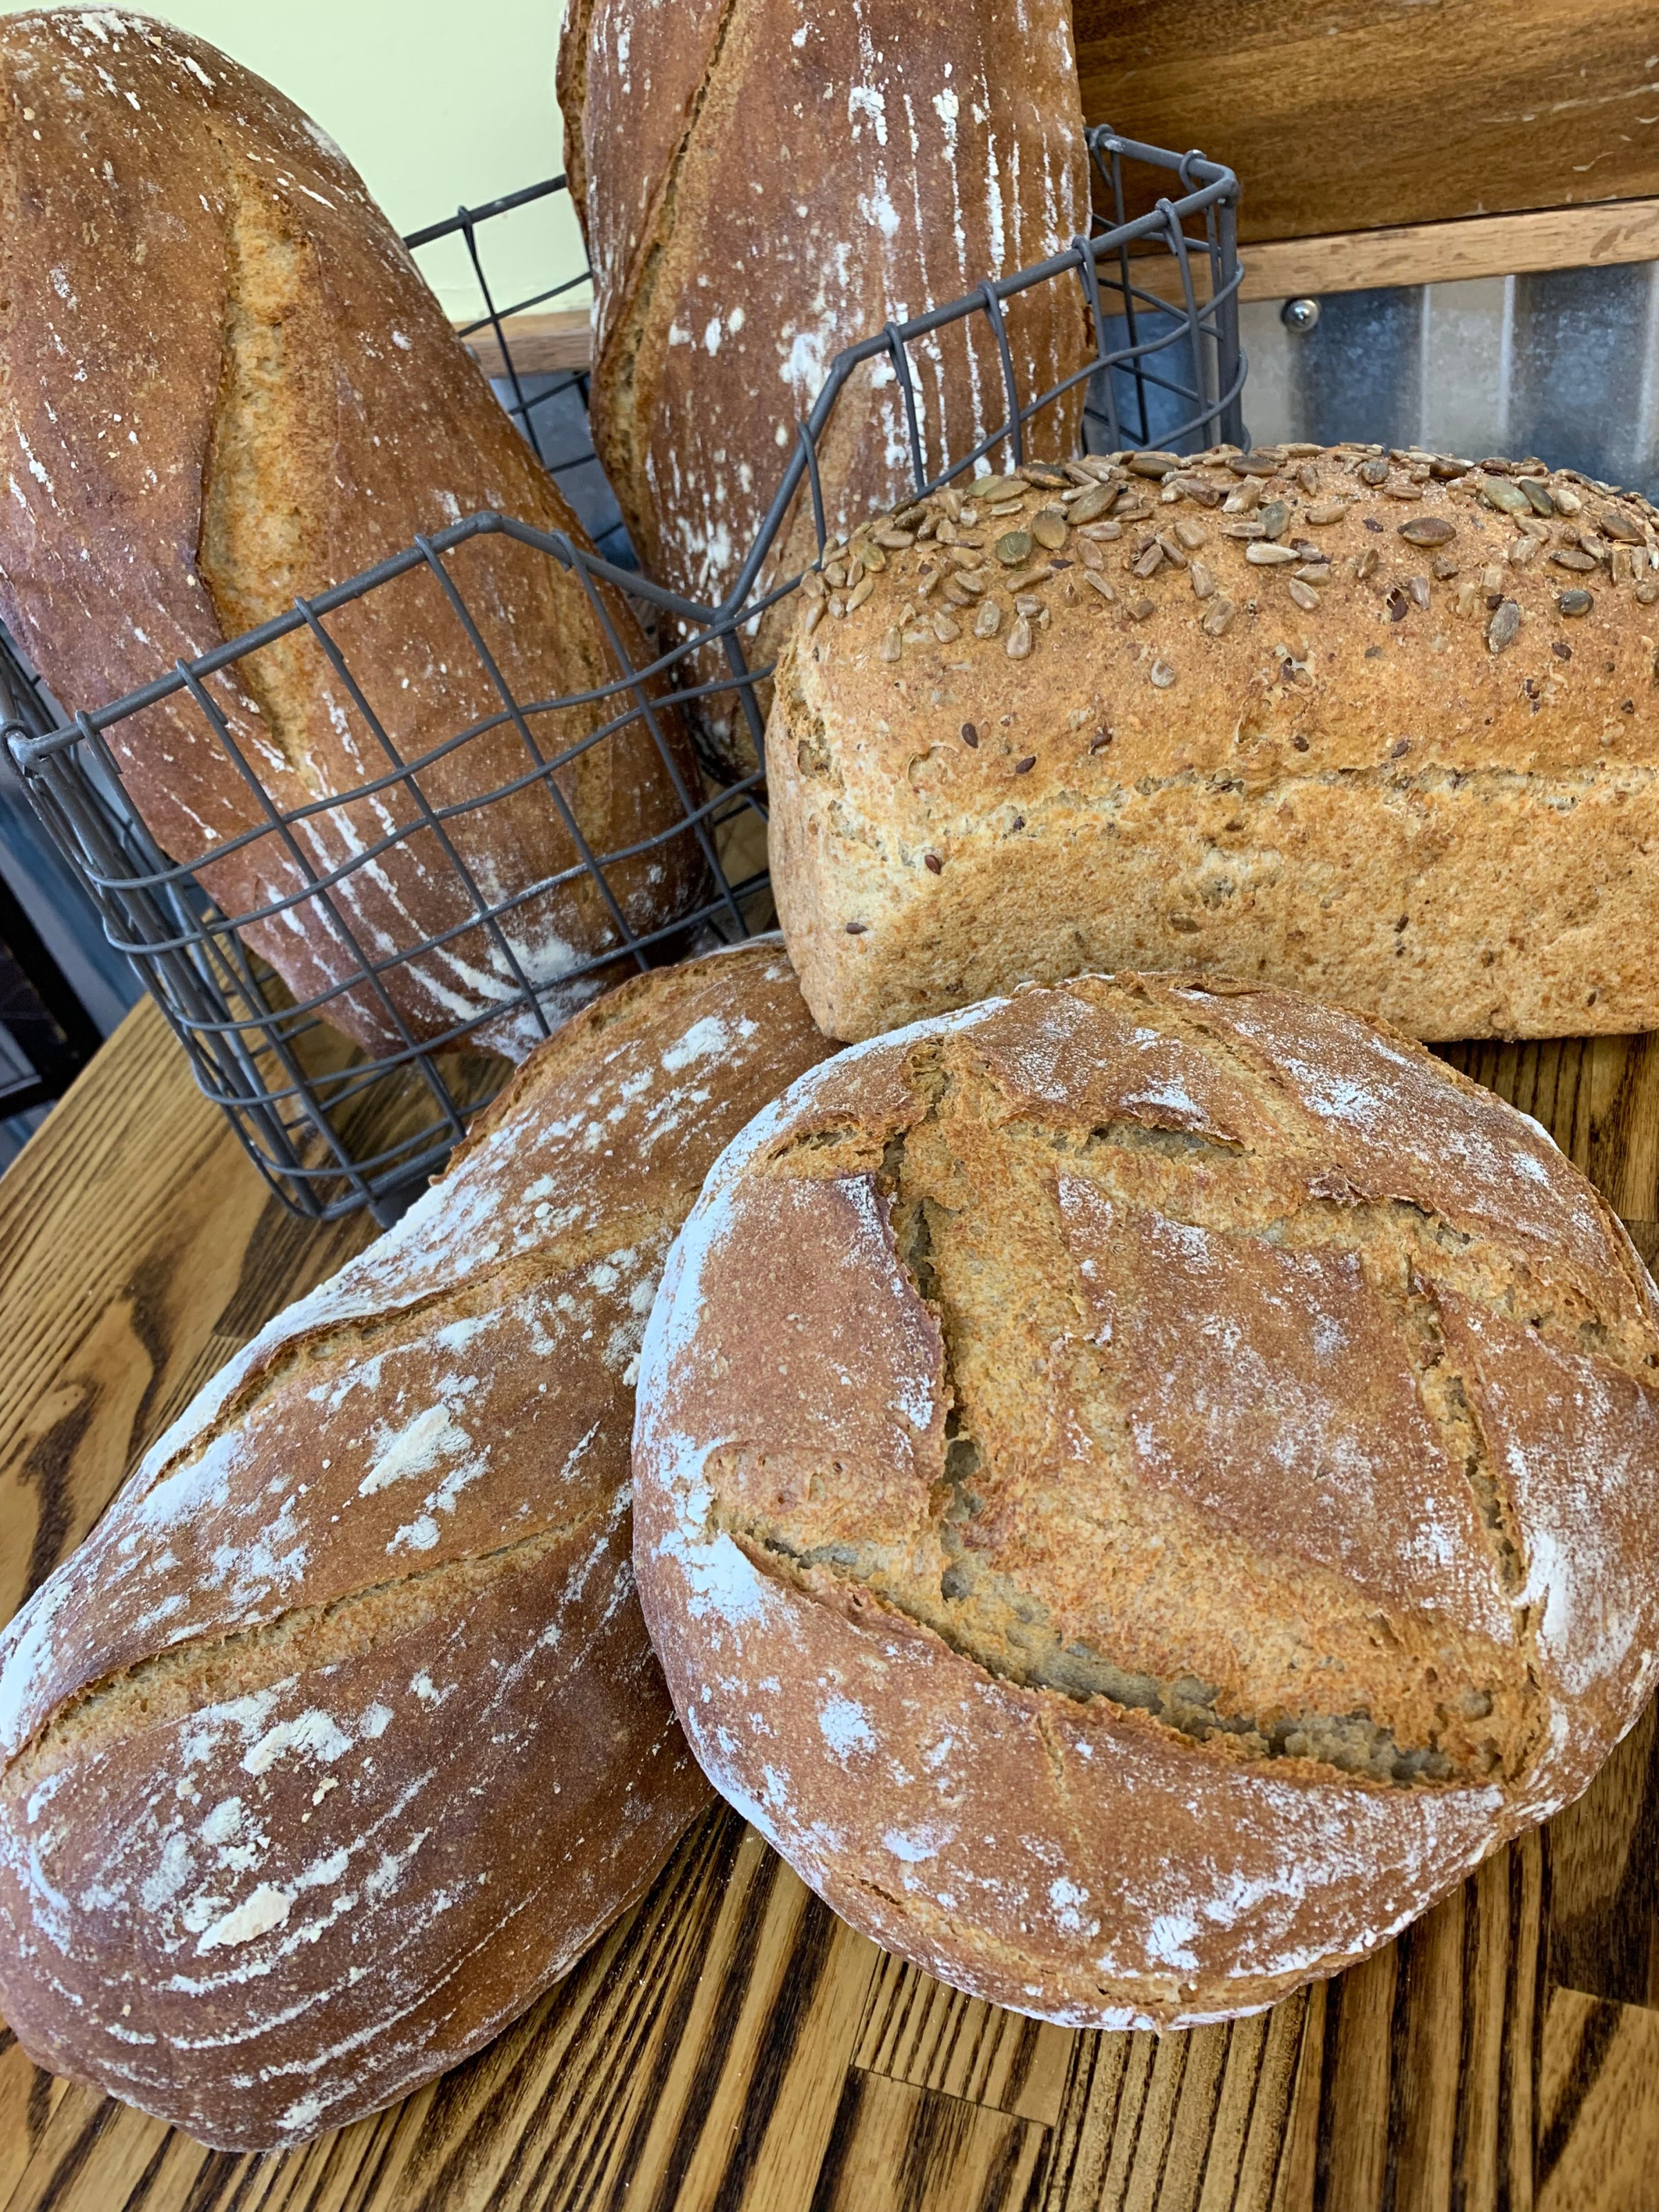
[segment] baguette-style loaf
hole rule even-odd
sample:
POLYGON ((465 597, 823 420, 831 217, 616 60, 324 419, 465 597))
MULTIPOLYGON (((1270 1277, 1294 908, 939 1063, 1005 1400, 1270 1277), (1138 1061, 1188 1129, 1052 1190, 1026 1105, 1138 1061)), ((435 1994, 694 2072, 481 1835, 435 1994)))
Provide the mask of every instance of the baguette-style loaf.
POLYGON ((29 2054, 220 2145, 257 2149, 294 2142, 374 2111, 464 2057, 520 2011, 647 1886, 705 1796, 652 1657, 630 1578, 629 1462, 635 1356, 662 1257, 718 1150, 770 1097, 825 1053, 775 939, 626 983, 559 1031, 527 1065, 447 1177, 387 1237, 267 1328, 157 1443, 87 1543, 33 1596, 0 1641, 0 2009, 29 2054))
MULTIPOLYGON (((735 581, 838 350, 1057 252, 1089 228, 1088 170, 1067 0, 1030 0, 1014 9, 988 0, 571 0, 562 39, 559 77, 571 185, 583 216, 596 283, 593 437, 647 573, 690 599, 718 605, 735 581)), ((843 532, 914 483, 904 405, 890 362, 865 368, 842 399, 818 457, 829 528, 843 532)), ((981 316, 910 349, 929 472, 960 460, 1006 416, 1002 365, 990 323, 981 316)), ((1023 404, 1083 368, 1094 344, 1080 282, 1042 286, 1009 302, 1006 325, 1023 404)), ((811 502, 805 486, 766 573, 782 579, 815 557, 811 502)), ((1030 427, 1030 452, 1068 451, 1081 411, 1080 386, 1030 427)), ((752 659, 774 659, 787 620, 766 617, 752 659)), ((748 740, 721 720, 714 734, 738 759, 748 740)))
MULTIPOLYGON (((9 484, 0 507, 0 611, 68 708, 93 710, 474 511, 489 508, 585 544, 582 529, 495 398, 396 236, 332 142, 278 93, 203 42, 147 18, 100 7, 9 15, 0 25, 1 440, 9 484)), ((428 1039, 489 1013, 519 987, 511 961, 485 928, 463 927, 475 909, 434 828, 380 849, 424 817, 403 786, 305 817, 289 847, 271 831, 215 862, 213 852, 267 823, 258 797, 187 696, 113 726, 108 738, 133 802, 168 855, 194 864, 223 912, 238 915, 299 898, 244 933, 301 999, 339 985, 364 959, 381 963, 447 930, 446 943, 327 1005, 326 1018, 376 1051, 398 1048, 397 1015, 428 1039), (307 896, 307 869, 337 881, 328 900, 307 896)), ((433 763, 419 781, 459 856, 490 902, 528 892, 580 859, 552 795, 538 783, 483 807, 467 805, 532 771, 532 757, 435 575, 421 568, 330 617, 328 626, 398 762, 407 764, 481 722, 493 725, 433 763)), ((301 633, 207 686, 250 770, 283 809, 309 805, 390 774, 394 759, 316 641, 301 633)), ((491 536, 458 547, 448 564, 507 684, 523 703, 592 690, 620 674, 580 581, 541 552, 491 536)), ((681 814, 665 757, 639 726, 593 745, 559 776, 589 849, 603 856, 668 834, 681 814)), ((616 976, 559 980, 617 939, 598 887, 586 878, 528 898, 503 919, 508 945, 556 1020, 616 976)), ((690 832, 612 867, 611 886, 637 933, 668 926, 699 897, 704 875, 690 832)), ((607 702, 529 720, 543 758, 576 743, 620 709, 607 702)), ((527 1010, 498 1020, 483 1040, 518 1057, 543 1033, 527 1010)), ((607 594, 607 613, 635 656, 645 650, 624 601, 607 594)), ((667 715, 664 738, 691 775, 682 727, 667 715)))
POLYGON ((1030 980, 1133 966, 1222 971, 1365 1008, 1424 1039, 1634 1030, 1659 1027, 1659 530, 1648 501, 1536 464, 1466 464, 1371 447, 1289 448, 1087 463, 974 495, 944 494, 905 528, 878 527, 842 551, 804 606, 778 678, 768 741, 774 881, 780 919, 810 1006, 830 1035, 855 1039, 1030 980), (883 565, 859 581, 866 547, 883 565))
POLYGON ((1659 1666, 1659 1300, 1618 1219, 1537 1126, 1383 1025, 1285 993, 1125 975, 1028 990, 864 1043, 800 1079, 719 1162, 670 1257, 642 1351, 635 1450, 636 1568, 646 1619, 691 1746, 714 1783, 853 1925, 952 1984, 1017 2009, 1083 2027, 1174 2026, 1256 2008, 1376 1949, 1499 1844, 1577 1794, 1643 1707, 1659 1666))

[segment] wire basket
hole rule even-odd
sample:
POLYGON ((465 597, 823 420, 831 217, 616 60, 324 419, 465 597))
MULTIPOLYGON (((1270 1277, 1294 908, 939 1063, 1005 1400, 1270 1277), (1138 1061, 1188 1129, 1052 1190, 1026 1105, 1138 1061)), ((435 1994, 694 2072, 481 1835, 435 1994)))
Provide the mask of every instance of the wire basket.
POLYGON ((481 234, 565 187, 561 177, 413 234, 412 249, 462 239, 484 310, 469 331, 492 333, 499 394, 577 507, 602 553, 492 513, 471 515, 95 712, 64 715, 2 643, 11 709, 4 731, 33 800, 93 895, 111 944, 131 957, 188 1052, 200 1087, 225 1110, 270 1188, 297 1213, 324 1219, 368 1205, 382 1222, 394 1218, 510 1073, 510 1063, 480 1048, 478 1029, 516 1014, 548 1035, 572 1003, 639 969, 739 939, 773 922, 764 864, 764 666, 750 670, 744 651, 763 613, 799 587, 799 576, 759 586, 769 551, 806 485, 822 564, 829 542, 816 455, 848 380, 866 362, 889 360, 904 400, 915 496, 988 466, 1023 465, 1028 426, 1084 385, 1080 432, 1085 453, 1243 444, 1233 173, 1194 153, 1177 155, 1096 129, 1088 135, 1097 191, 1093 234, 1039 264, 872 337, 837 356, 735 585, 720 607, 699 606, 660 588, 635 568, 585 432, 586 374, 532 375, 515 357, 514 319, 583 281, 580 276, 508 307, 496 304, 481 234), (257 838, 276 838, 303 873, 303 889, 250 913, 222 913, 194 872, 204 857, 161 852, 126 796, 107 732, 164 700, 191 703, 262 803, 258 825, 211 849, 214 862, 257 838), (416 758, 403 759, 330 629, 330 616, 421 568, 435 579, 501 704, 497 712, 416 758), (368 784, 284 811, 263 790, 215 696, 211 680, 305 631, 344 689, 384 772, 368 784), (522 701, 512 696, 456 577, 454 555, 472 538, 502 533, 577 574, 609 640, 615 678, 580 697, 522 701), (374 956, 353 938, 338 896, 341 878, 416 833, 440 845, 465 890, 466 919, 456 928, 374 956), (635 734, 647 726, 674 778, 681 816, 656 837, 616 852, 591 852, 553 781, 581 751, 635 734), (927 474, 910 349, 975 316, 988 320, 1002 363, 1005 416, 976 445, 927 474), (562 812, 578 859, 560 872, 492 900, 456 850, 453 817, 539 781, 562 812), (481 927, 501 953, 513 985, 500 1003, 434 1038, 412 1036, 387 994, 388 972, 481 927), (1004 323, 1004 302, 1039 285, 1081 286, 1096 342, 1092 360, 1052 390, 1021 395, 1004 323), (507 933, 515 912, 587 878, 609 921, 599 947, 559 974, 556 993, 524 972, 507 933), (238 933, 301 902, 341 933, 351 972, 298 1001, 238 933), (612 874, 672 840, 695 842, 708 896, 666 928, 630 928, 612 874), (737 778, 710 757, 696 790, 673 764, 659 726, 665 708, 742 715, 762 767, 737 778), (302 817, 374 797, 398 784, 410 801, 405 822, 329 875, 308 856, 302 817), (441 806, 428 792, 435 763, 489 729, 514 730, 523 744, 523 773, 482 801, 441 806), (371 993, 397 1025, 398 1048, 371 1056, 330 1024, 331 1003, 348 993, 371 993), (657 657, 634 667, 605 611, 601 584, 628 596, 657 657), (536 733, 571 708, 599 708, 599 727, 562 751, 540 746, 536 733), (550 452, 549 423, 558 418, 564 452, 550 452))

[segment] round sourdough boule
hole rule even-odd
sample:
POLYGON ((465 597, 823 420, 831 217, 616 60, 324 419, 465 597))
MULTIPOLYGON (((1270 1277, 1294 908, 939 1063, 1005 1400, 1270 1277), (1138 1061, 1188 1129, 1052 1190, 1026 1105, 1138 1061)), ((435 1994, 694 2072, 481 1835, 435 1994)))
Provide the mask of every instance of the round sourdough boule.
POLYGON ((647 1887, 708 1794, 678 1729, 632 1589, 629 1518, 634 1362, 660 1263, 713 1159, 759 1107, 824 1052, 775 939, 635 978, 576 1017, 528 1060, 441 1182, 386 1237, 261 1331, 156 1444, 93 1532, 0 1636, 0 2010, 27 2054, 227 2148, 270 2149, 362 2118, 466 2057, 516 2016, 647 1887))
POLYGON ((1620 1223, 1537 1125, 1381 1025, 1280 992, 1123 975, 1018 992, 859 1046, 799 1079, 725 1152, 672 1252, 642 1350, 635 1442, 635 1567, 648 1626, 690 1741, 711 1780, 852 1924, 954 1985, 1024 2011, 1077 2026, 1182 2025, 1255 2008, 1375 1949, 1513 1833, 1575 1796, 1638 1712, 1653 1680, 1659 1613, 1659 1302, 1620 1223))

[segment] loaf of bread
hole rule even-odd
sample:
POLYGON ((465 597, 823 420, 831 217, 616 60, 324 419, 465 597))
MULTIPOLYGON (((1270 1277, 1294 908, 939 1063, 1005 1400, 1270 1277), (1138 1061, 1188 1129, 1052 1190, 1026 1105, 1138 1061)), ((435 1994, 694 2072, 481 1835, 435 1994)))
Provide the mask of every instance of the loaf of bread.
POLYGON ((948 1982, 1022 2011, 1080 2026, 1176 2025, 1253 2009, 1373 1951, 1504 1840, 1577 1794, 1642 1708, 1659 1667, 1659 1301, 1617 1218, 1537 1126, 1377 1023, 1276 991, 1132 974, 1024 991, 860 1045, 799 1080, 725 1153, 672 1252, 642 1350, 635 1448, 636 1571, 647 1622, 690 1741, 712 1781, 852 1924, 948 1982))
POLYGON ((1659 1026, 1658 530, 1647 501, 1535 464, 1465 463, 1403 452, 1300 447, 1088 462, 932 501, 926 514, 854 537, 805 600, 777 684, 768 743, 777 911, 810 1006, 830 1035, 855 1039, 1017 984, 1127 966, 1223 971, 1367 1009, 1422 1038, 1622 1032, 1659 1026))
MULTIPOLYGON (((735 583, 837 351, 998 277, 1045 259, 1089 230, 1089 185, 1069 4, 1036 0, 1013 10, 986 0, 919 6, 904 0, 688 0, 672 8, 635 0, 570 0, 558 76, 571 186, 584 221, 595 282, 593 436, 647 574, 692 600, 717 605, 735 583)), ((904 403, 890 362, 864 368, 840 403, 818 456, 829 527, 842 532, 915 487, 904 403)), ((966 458, 1006 416, 1003 369, 993 327, 982 315, 909 349, 928 472, 966 458)), ((1080 282, 1042 284, 1009 303, 1006 325, 1023 404, 1084 368, 1095 344, 1080 282)), ((811 502, 804 489, 765 574, 786 579, 816 556, 811 502)), ((1081 386, 1029 427, 1031 453, 1070 451, 1080 415, 1081 386)), ((740 762, 749 739, 720 700, 708 708, 714 741, 740 762)), ((787 628, 785 616, 763 620, 751 661, 770 661, 787 628)))
POLYGON ((626 983, 556 1035, 530 1062, 446 1178, 386 1238, 263 1331, 155 1446, 89 1540, 34 1596, 0 1641, 0 2010, 36 2062, 96 2084, 217 2145, 257 2148, 290 2142, 370 2112, 467 2055, 526 2006, 649 1881, 707 1793, 676 1726, 635 1598, 629 1564, 629 1456, 636 1352, 664 1253, 717 1152, 783 1085, 824 1054, 775 939, 626 983))
MULTIPOLYGON (((0 612, 70 710, 93 710, 475 511, 489 508, 586 544, 580 527, 455 337, 420 274, 337 149, 282 95, 206 45, 148 18, 100 7, 9 15, 0 25, 3 295, 0 423, 9 486, 0 512, 0 612)), ((244 933, 301 1000, 339 988, 372 961, 382 975, 327 1001, 325 1018, 376 1051, 447 1033, 501 1005, 526 980, 556 1019, 604 987, 601 976, 561 981, 617 939, 552 793, 538 781, 487 806, 477 802, 534 769, 532 755, 436 576, 420 568, 328 618, 361 697, 304 633, 264 650, 207 685, 234 754, 185 696, 109 731, 128 793, 165 852, 193 864, 224 913, 266 915, 244 933), (345 805, 326 803, 476 730, 421 773, 421 795, 487 902, 524 897, 493 932, 465 925, 477 908, 422 805, 397 782, 345 805), (284 838, 272 830, 248 775, 283 810, 322 803, 284 838)), ((674 790, 669 760, 692 774, 682 729, 669 714, 659 744, 641 726, 596 744, 559 773, 560 791, 593 854, 647 848, 608 871, 619 907, 636 933, 665 927, 701 897, 704 872, 674 790)), ((507 687, 526 705, 600 687, 621 674, 580 580, 538 550, 490 536, 457 548, 447 564, 507 687)), ((527 718, 541 758, 575 744, 622 710, 615 700, 527 718)), ((517 1057, 544 1033, 532 1012, 501 1017, 484 1040, 517 1057)), ((605 613, 632 653, 645 650, 624 601, 606 593, 605 613)))

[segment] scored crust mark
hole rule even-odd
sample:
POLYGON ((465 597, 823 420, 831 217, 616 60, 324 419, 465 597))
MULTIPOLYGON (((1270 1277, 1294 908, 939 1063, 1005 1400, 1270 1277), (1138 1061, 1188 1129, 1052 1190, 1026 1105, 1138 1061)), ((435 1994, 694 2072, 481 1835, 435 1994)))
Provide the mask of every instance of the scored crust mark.
MULTIPOLYGON (((290 606, 305 578, 319 574, 317 535, 320 517, 303 491, 304 453, 319 447, 328 396, 315 388, 315 366, 306 348, 291 343, 293 327, 318 285, 314 248, 284 222, 279 202, 258 178, 228 159, 222 180, 227 204, 225 319, 221 377, 205 465, 198 564, 224 638, 235 638, 290 606)), ((249 690, 284 762, 316 797, 326 788, 304 734, 305 715, 290 719, 284 701, 304 695, 303 639, 298 633, 239 663, 237 680, 249 690)))
MULTIPOLYGON (((1645 1369, 1651 1358, 1570 1285, 1550 1283, 1491 1236, 1468 1233, 1411 1202, 1319 1190, 1317 1128, 1252 1071, 1260 1104, 1287 1124, 1285 1144, 1266 1147, 1118 1119, 1062 1127, 1030 1114, 991 1077, 969 1035, 911 1052, 905 1068, 922 1112, 909 1127, 886 1136, 842 1122, 799 1132, 767 1158, 768 1176, 825 1177, 876 1172, 902 1269, 939 1325, 946 1416, 942 1471, 921 1522, 900 1540, 862 1540, 846 1519, 829 1541, 813 1501, 849 1497, 859 1470, 840 1466, 769 1489, 765 1452, 736 1448, 713 1455, 717 1517, 761 1569, 824 1596, 851 1589, 930 1628, 963 1657, 999 1677, 1080 1700, 1104 1698, 1231 1758, 1300 1760, 1374 1783, 1406 1786, 1516 1778, 1536 1754, 1545 1727, 1535 1608, 1519 1601, 1527 1574, 1512 1500, 1439 1324, 1437 1284, 1574 1351, 1645 1369), (1327 1498, 1304 1547, 1293 1499, 1240 1498, 1238 1475, 1192 1459, 1170 1480, 1134 1449, 1130 1432, 1157 1405, 1144 1369, 1159 1345, 1146 1330, 1101 1328, 1098 1289, 1067 1237, 1056 1191, 1079 1176, 1125 1244, 1147 1220, 1279 1286, 1267 1306, 1308 1298, 1304 1331, 1350 1332, 1350 1365, 1376 1369, 1394 1396, 1354 1397, 1351 1427, 1390 1482, 1383 1542, 1356 1524, 1352 1553, 1327 1498), (1070 1418, 1088 1432, 1087 1465, 1060 1456, 1060 1425, 1070 1418), (1389 1446, 1389 1405, 1409 1416, 1410 1436, 1389 1446), (1436 1583, 1436 1552, 1458 1555, 1436 1583)), ((1340 1486, 1344 1436, 1331 1431, 1317 1474, 1340 1486)), ((1201 1011, 1172 1016, 1196 1043, 1201 1011)))
MULTIPOLYGON (((617 456, 608 472, 624 498, 644 481, 637 451, 639 427, 635 396, 635 373, 662 267, 674 239, 681 177, 704 109, 716 82, 739 0, 725 0, 713 33, 708 61, 692 100, 685 125, 662 183, 648 246, 629 290, 624 314, 602 334, 603 358, 595 364, 593 386, 605 420, 600 442, 609 441, 617 456)), ((647 544, 654 538, 654 517, 631 514, 626 518, 637 543, 647 544)))
POLYGON ((5 1766, 4 1788, 27 1790, 63 1768, 209 1707, 244 1698, 301 1674, 329 1668, 413 1633, 432 1621, 454 1616, 508 1575, 528 1571, 549 1553, 603 1524, 612 1509, 598 1504, 569 1522, 492 1549, 385 1581, 320 1605, 293 1607, 257 1627, 187 1640, 92 1681, 60 1706, 5 1766))
POLYGON ((147 1493, 210 1449, 218 1436, 246 1421, 305 1371, 326 1365, 334 1369, 371 1356, 374 1348, 441 1308, 451 1322, 490 1316, 507 1307, 515 1297, 556 1276, 570 1273, 622 1248, 659 1252, 672 1234, 673 1222, 657 1209, 640 1209, 609 1218, 602 1228, 549 1242, 530 1252, 511 1253, 480 1263, 461 1285, 449 1284, 380 1310, 333 1322, 276 1346, 270 1363, 252 1369, 219 1407, 210 1432, 192 1437, 149 1473, 145 1486, 147 1493))

